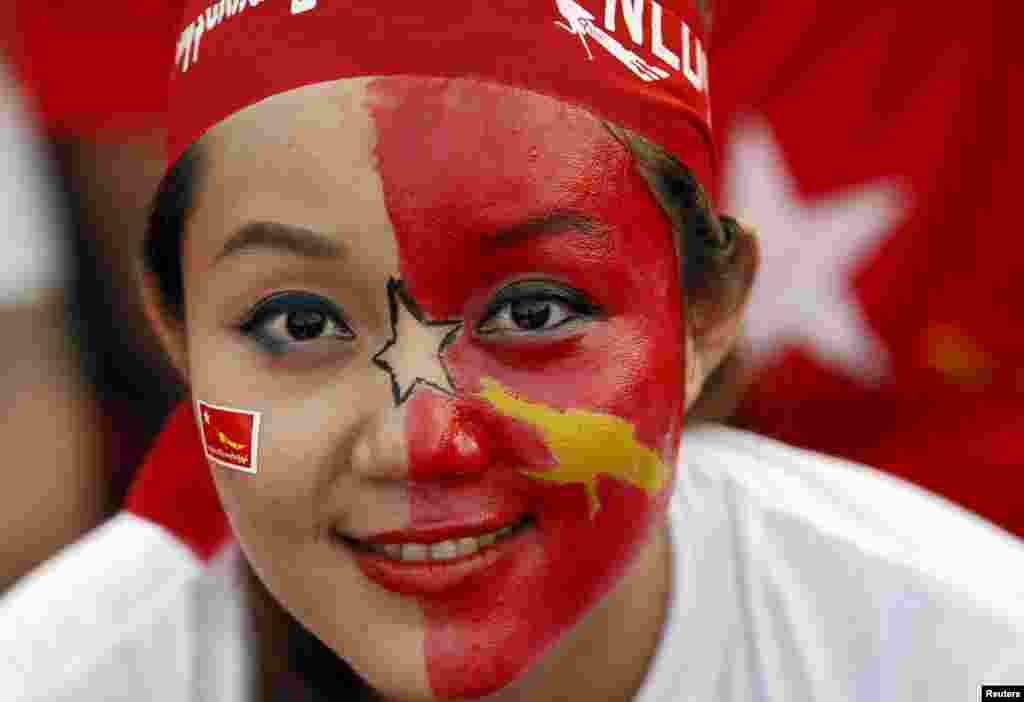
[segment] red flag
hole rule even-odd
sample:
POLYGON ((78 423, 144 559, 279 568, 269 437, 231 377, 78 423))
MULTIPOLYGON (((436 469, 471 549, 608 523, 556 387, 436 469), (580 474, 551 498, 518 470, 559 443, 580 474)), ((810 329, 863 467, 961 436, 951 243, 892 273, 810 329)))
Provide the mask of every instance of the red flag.
POLYGON ((806 0, 771 6, 751 0, 732 0, 719 11, 715 29, 713 94, 718 142, 723 148, 726 209, 738 207, 761 230, 766 282, 755 296, 751 326, 756 375, 738 416, 741 424, 793 443, 871 463, 935 490, 1024 535, 1024 519, 1005 500, 1019 488, 1017 443, 1006 438, 1020 429, 1024 408, 1024 335, 1015 283, 1024 271, 1024 243, 1015 230, 1015 165, 1022 154, 1020 133, 1012 128, 1011 69, 1019 75, 1006 9, 994 3, 948 10, 916 3, 821 4, 806 0))
POLYGON ((221 407, 198 400, 197 408, 205 453, 208 459, 225 466, 253 473, 257 473, 257 445, 260 421, 260 416, 258 412, 221 407))

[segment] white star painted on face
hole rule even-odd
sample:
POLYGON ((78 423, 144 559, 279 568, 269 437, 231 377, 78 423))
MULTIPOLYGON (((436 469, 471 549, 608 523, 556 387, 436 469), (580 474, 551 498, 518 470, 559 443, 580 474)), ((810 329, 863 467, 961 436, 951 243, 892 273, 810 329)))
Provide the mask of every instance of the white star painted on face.
POLYGON ((732 132, 726 154, 725 211, 758 231, 761 249, 761 266, 746 317, 746 332, 756 363, 763 364, 789 344, 805 342, 823 362, 871 384, 880 381, 889 371, 888 352, 866 320, 851 284, 854 271, 864 263, 903 215, 907 203, 901 190, 891 181, 878 181, 811 202, 802 202, 770 127, 762 120, 749 119, 732 132))
POLYGON ((391 318, 392 332, 391 338, 379 352, 373 356, 373 363, 388 373, 391 381, 393 395, 396 405, 402 404, 420 384, 425 384, 443 393, 450 395, 456 394, 444 360, 444 349, 454 340, 462 326, 462 322, 457 320, 435 321, 426 320, 416 303, 406 291, 401 280, 390 279, 387 286, 391 318))

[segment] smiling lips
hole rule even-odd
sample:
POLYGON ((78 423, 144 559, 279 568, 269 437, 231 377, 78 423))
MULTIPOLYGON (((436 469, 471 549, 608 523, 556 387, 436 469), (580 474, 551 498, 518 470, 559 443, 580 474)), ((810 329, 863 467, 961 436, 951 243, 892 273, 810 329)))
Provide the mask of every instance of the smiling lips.
POLYGON ((338 540, 354 558, 359 568, 370 580, 393 592, 406 595, 435 596, 471 582, 471 578, 486 573, 501 560, 516 559, 532 533, 536 539, 533 517, 522 515, 510 521, 506 518, 502 527, 493 528, 494 520, 472 527, 466 526, 392 532, 372 539, 360 540, 338 534, 338 540))
POLYGON ((464 536, 437 541, 427 541, 415 540, 400 542, 394 542, 386 540, 360 541, 353 539, 345 539, 354 548, 382 555, 392 559, 406 562, 443 561, 451 561, 467 556, 494 545, 498 541, 513 534, 526 526, 530 522, 529 517, 524 517, 515 523, 477 535, 464 536))
POLYGON ((333 539, 371 581, 392 592, 410 595, 435 595, 461 584, 468 576, 489 570, 491 565, 514 552, 512 545, 532 533, 528 541, 539 537, 536 529, 538 509, 532 498, 516 485, 524 479, 512 471, 486 471, 479 477, 410 483, 409 490, 433 506, 431 512, 421 522, 391 531, 373 531, 335 527, 332 531, 333 539))

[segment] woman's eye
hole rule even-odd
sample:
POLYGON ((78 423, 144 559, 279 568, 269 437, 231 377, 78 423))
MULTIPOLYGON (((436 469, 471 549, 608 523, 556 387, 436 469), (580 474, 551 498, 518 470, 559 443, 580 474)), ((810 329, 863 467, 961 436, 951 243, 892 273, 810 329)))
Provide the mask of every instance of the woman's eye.
POLYGON ((279 293, 257 304, 241 327, 241 331, 274 353, 284 353, 309 343, 328 340, 345 341, 353 339, 355 335, 332 304, 324 298, 306 293, 279 293))
POLYGON ((478 327, 477 332, 484 335, 497 334, 537 334, 557 329, 573 322, 594 316, 596 308, 578 291, 544 282, 525 281, 500 291, 488 306, 484 321, 478 327))

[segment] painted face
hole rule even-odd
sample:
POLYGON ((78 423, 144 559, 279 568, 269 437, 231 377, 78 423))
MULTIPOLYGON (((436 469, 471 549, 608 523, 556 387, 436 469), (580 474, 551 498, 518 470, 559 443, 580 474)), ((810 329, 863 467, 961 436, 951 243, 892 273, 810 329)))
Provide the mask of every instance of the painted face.
POLYGON ((218 488, 246 554, 276 597, 378 689, 399 698, 469 699, 494 692, 520 677, 599 603, 644 548, 669 495, 685 401, 684 309, 671 230, 624 147, 590 114, 530 93, 464 81, 388 78, 317 85, 272 98, 227 120, 207 134, 205 170, 185 246, 190 382, 197 400, 261 412, 259 473, 251 476, 214 465, 218 488))

